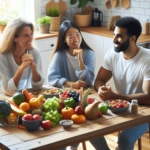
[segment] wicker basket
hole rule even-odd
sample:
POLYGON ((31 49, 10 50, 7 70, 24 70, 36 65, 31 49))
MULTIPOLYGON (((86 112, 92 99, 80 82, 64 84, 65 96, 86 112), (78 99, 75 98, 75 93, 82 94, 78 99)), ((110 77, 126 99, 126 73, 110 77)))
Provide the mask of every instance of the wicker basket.
POLYGON ((50 31, 58 31, 60 27, 61 19, 61 15, 57 17, 53 17, 47 16, 50 17, 52 19, 52 23, 50 25, 50 31))
POLYGON ((86 27, 90 25, 91 17, 92 19, 92 13, 87 14, 83 15, 82 15, 79 13, 75 13, 74 16, 76 24, 80 27, 86 27))

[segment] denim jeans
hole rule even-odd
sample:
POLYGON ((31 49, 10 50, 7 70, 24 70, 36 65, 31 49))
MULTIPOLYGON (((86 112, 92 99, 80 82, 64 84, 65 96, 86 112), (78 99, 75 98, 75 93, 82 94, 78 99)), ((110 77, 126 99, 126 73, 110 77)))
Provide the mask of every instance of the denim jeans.
MULTIPOLYGON (((145 133, 147 132, 149 127, 149 123, 145 123, 147 124, 144 124, 134 127, 124 130, 120 133, 120 135, 118 139, 118 145, 117 150, 134 150, 134 146, 136 141, 145 133)), ((100 137, 95 139, 90 140, 90 143, 94 146, 96 150, 110 150, 107 145, 106 141, 104 137, 100 137)), ((73 145, 70 147, 70 150, 73 150, 77 148, 79 144, 80 143, 73 145)), ((66 148, 61 148, 63 149, 59 149, 62 150, 66 150, 66 148)))

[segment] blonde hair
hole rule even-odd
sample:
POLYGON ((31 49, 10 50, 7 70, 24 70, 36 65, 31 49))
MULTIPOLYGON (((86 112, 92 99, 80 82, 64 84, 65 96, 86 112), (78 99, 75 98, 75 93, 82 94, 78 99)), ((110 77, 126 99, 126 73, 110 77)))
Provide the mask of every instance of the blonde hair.
MULTIPOLYGON (((0 54, 15 50, 16 48, 16 43, 14 42, 14 38, 19 36, 19 34, 22 30, 24 27, 28 27, 29 26, 31 28, 32 32, 32 38, 34 34, 34 27, 32 23, 25 20, 21 18, 14 18, 16 19, 12 19, 7 25, 2 34, 2 36, 0 44, 0 54)), ((32 47, 33 49, 33 44, 32 47)))

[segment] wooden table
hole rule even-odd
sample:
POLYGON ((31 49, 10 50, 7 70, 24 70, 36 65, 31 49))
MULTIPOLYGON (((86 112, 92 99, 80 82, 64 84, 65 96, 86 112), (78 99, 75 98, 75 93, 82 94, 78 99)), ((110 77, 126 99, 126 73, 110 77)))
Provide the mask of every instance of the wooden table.
MULTIPOLYGON (((138 115, 130 115, 129 111, 128 111, 124 113, 114 114, 109 111, 109 113, 108 114, 104 114, 103 117, 97 118, 93 120, 88 120, 84 123, 66 130, 64 130, 58 133, 53 133, 53 134, 42 137, 27 141, 24 141, 12 134, 6 131, 3 131, 1 127, 0 128, 0 142, 8 148, 12 150, 26 150, 30 149, 39 150, 55 150, 74 144, 88 140, 96 138, 118 131, 122 130, 139 125, 150 122, 150 106, 139 106, 138 113, 138 115)), ((92 86, 92 93, 96 93, 96 92, 92 86)), ((26 130, 21 130, 22 134, 26 130)), ((62 127, 58 125, 58 128, 62 128, 62 127)), ((99 95, 93 94, 95 95, 94 97, 99 95)), ((42 131, 45 132, 47 131, 42 131)))

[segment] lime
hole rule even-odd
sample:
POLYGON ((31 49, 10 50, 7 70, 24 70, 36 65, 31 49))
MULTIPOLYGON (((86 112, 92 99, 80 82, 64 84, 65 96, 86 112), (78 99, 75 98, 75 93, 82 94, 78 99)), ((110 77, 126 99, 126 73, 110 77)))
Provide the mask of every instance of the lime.
POLYGON ((22 104, 20 103, 24 102, 25 98, 24 94, 20 93, 16 93, 13 97, 13 99, 14 103, 18 104, 22 104))
POLYGON ((101 104, 103 103, 99 104, 98 108, 103 114, 106 113, 107 113, 108 109, 107 105, 105 104, 101 104))

